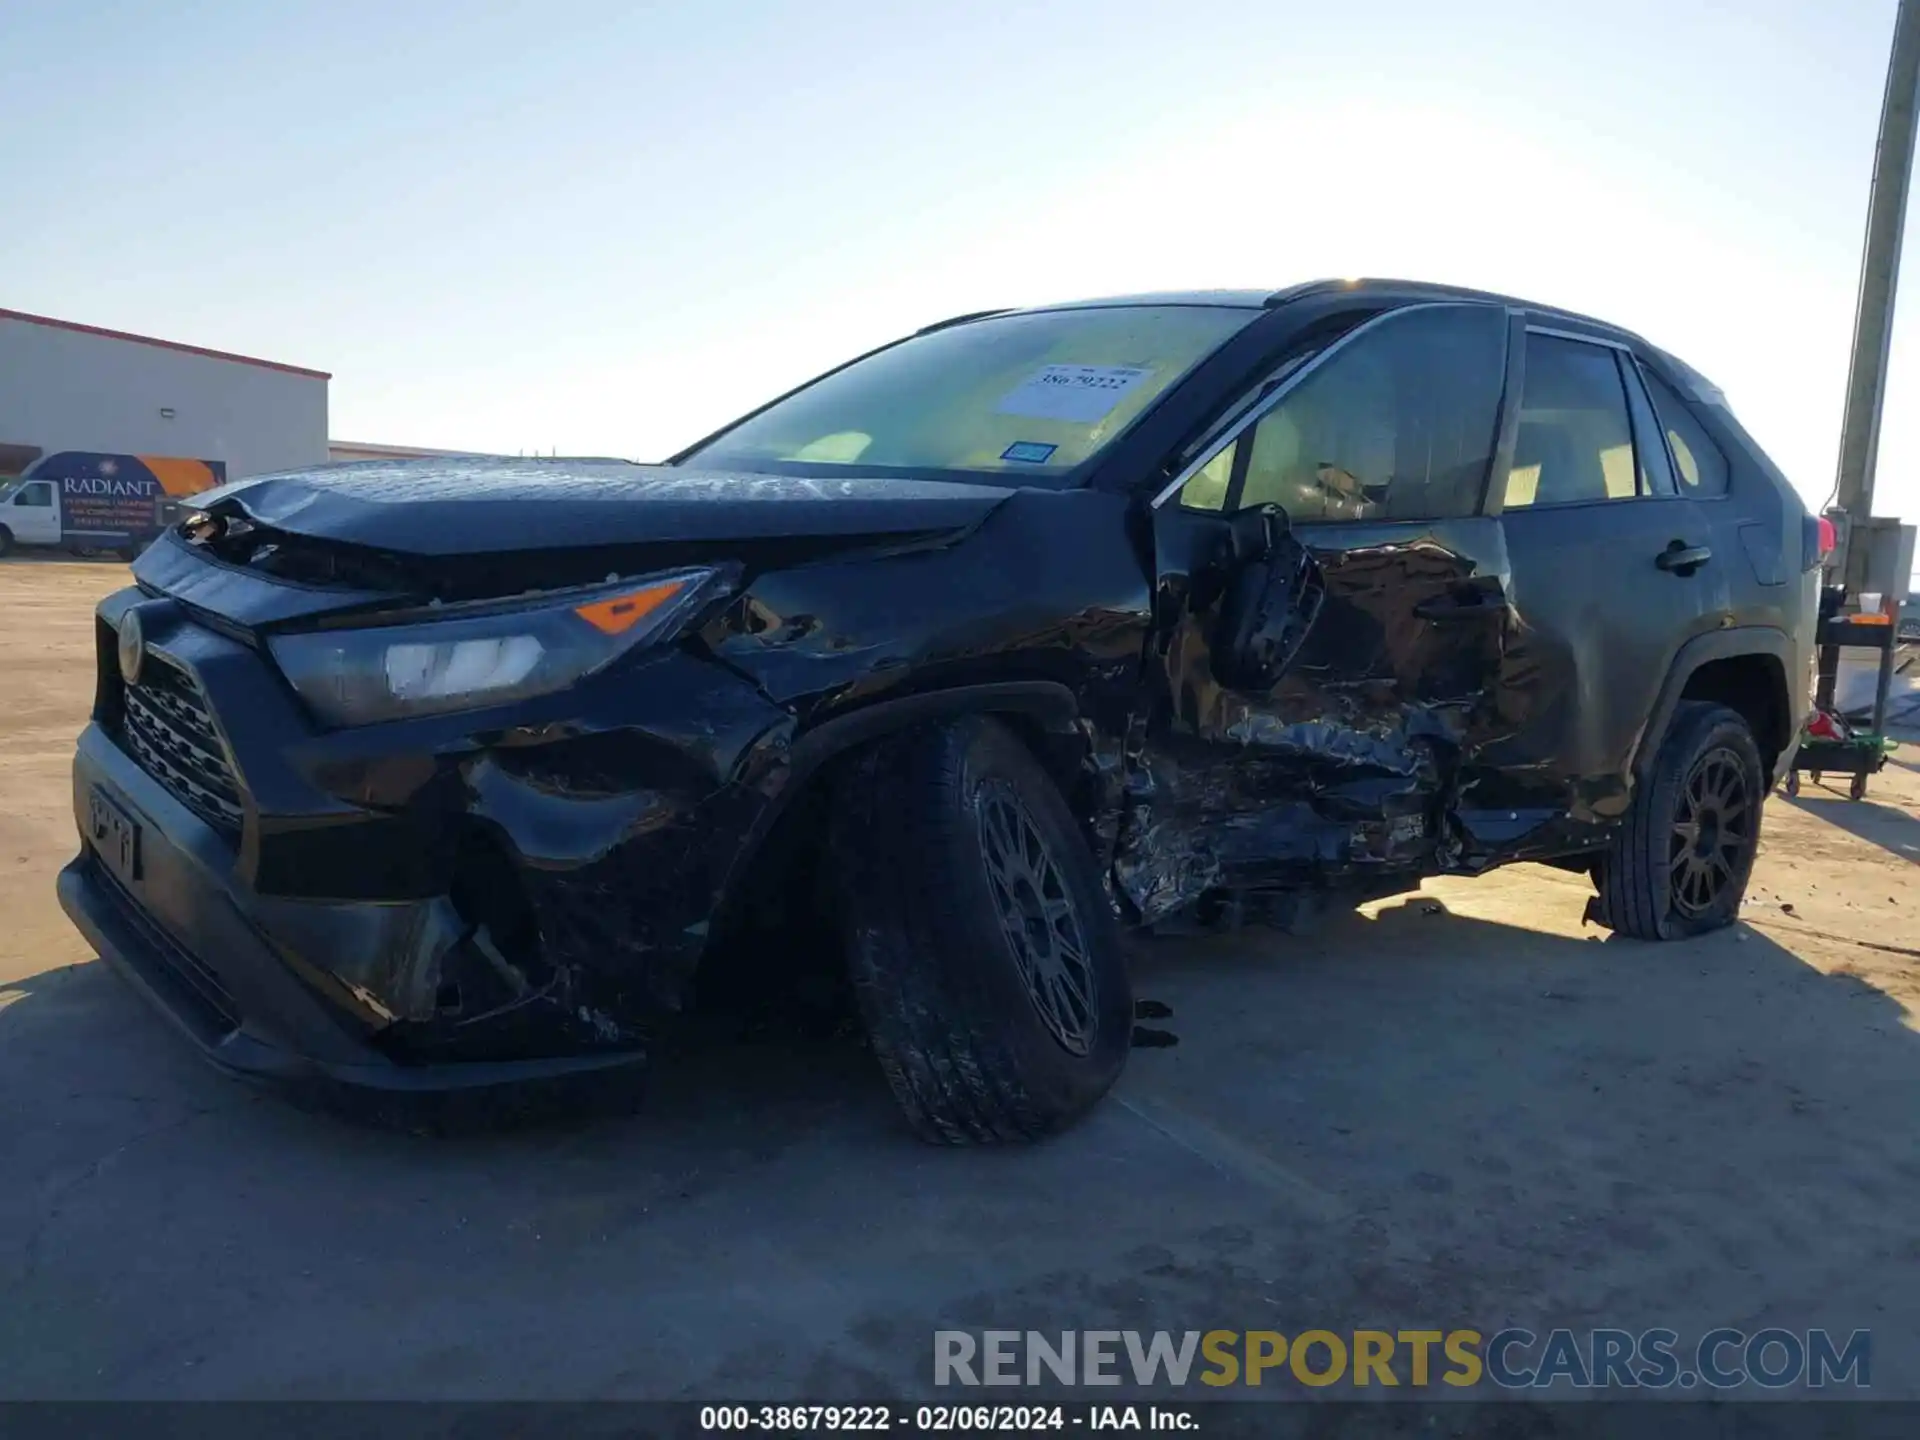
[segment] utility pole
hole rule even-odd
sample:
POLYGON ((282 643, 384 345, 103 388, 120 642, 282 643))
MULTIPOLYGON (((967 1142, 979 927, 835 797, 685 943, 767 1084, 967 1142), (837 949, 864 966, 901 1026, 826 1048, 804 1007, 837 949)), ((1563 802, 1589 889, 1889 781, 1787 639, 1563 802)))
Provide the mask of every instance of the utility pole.
MULTIPOLYGON (((1855 594, 1867 587, 1867 531, 1872 510, 1877 454, 1900 257, 1920 102, 1920 5, 1913 0, 1898 0, 1873 176, 1843 422, 1835 504, 1846 515, 1836 570, 1855 594)), ((1908 577, 1898 576, 1899 594, 1904 594, 1908 577)))

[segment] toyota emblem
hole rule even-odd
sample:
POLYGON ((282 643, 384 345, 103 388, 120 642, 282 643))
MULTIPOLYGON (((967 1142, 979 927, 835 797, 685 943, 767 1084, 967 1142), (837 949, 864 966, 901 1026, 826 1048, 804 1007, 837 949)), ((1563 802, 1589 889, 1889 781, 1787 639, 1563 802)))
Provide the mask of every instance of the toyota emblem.
POLYGON ((121 619, 118 629, 117 648, 118 669, 125 684, 130 687, 138 683, 145 652, 145 640, 138 608, 128 610, 121 619))

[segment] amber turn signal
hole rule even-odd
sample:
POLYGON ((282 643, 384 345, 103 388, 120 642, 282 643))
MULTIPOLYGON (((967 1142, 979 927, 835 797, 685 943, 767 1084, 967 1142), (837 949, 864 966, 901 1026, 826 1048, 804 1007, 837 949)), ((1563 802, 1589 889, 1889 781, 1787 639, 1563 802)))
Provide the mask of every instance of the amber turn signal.
POLYGON ((643 587, 577 607, 574 612, 604 634, 611 636, 623 634, 685 588, 687 580, 673 580, 643 587))

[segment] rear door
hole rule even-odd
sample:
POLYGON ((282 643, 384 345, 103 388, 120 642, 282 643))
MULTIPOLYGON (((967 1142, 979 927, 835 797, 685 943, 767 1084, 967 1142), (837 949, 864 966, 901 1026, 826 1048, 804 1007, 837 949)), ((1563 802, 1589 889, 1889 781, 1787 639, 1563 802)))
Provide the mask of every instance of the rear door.
POLYGON ((1725 611, 1729 557, 1695 501, 1675 483, 1671 461, 1631 351, 1615 340, 1532 321, 1526 333, 1523 390, 1511 465, 1496 491, 1510 572, 1508 595, 1515 623, 1500 667, 1498 730, 1479 758, 1477 784, 1460 814, 1477 848, 1489 859, 1550 852, 1599 838, 1599 826, 1621 815, 1628 803, 1630 762, 1678 647, 1725 611))
POLYGON ((20 544, 56 545, 60 539, 60 512, 53 484, 43 479, 25 482, 12 497, 0 518, 20 544))
POLYGON ((1200 447, 1153 512, 1157 576, 1151 682, 1158 688, 1138 769, 1137 794, 1148 820, 1121 849, 1115 875, 1148 920, 1213 891, 1317 880, 1343 884, 1426 868, 1446 846, 1440 815, 1462 753, 1492 710, 1505 612, 1506 563, 1500 523, 1482 513, 1486 485, 1500 441, 1517 329, 1499 304, 1413 304, 1371 319, 1314 352, 1283 358, 1200 447), (1249 674, 1235 640, 1247 607, 1268 604, 1266 660, 1279 661, 1277 674, 1249 674), (1288 606, 1300 624, 1285 632, 1288 606))

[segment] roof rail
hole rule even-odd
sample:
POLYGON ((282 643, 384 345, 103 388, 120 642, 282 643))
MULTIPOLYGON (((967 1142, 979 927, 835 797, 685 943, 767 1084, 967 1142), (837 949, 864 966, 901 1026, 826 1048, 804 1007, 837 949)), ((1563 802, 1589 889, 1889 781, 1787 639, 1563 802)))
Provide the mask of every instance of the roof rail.
POLYGON ((963 314, 929 324, 914 332, 917 337, 984 318, 1009 313, 1009 306, 963 314))
POLYGON ((1263 308, 1271 309, 1308 295, 1351 287, 1356 282, 1336 279, 1318 279, 1283 288, 1268 295, 1262 303, 1263 308))

